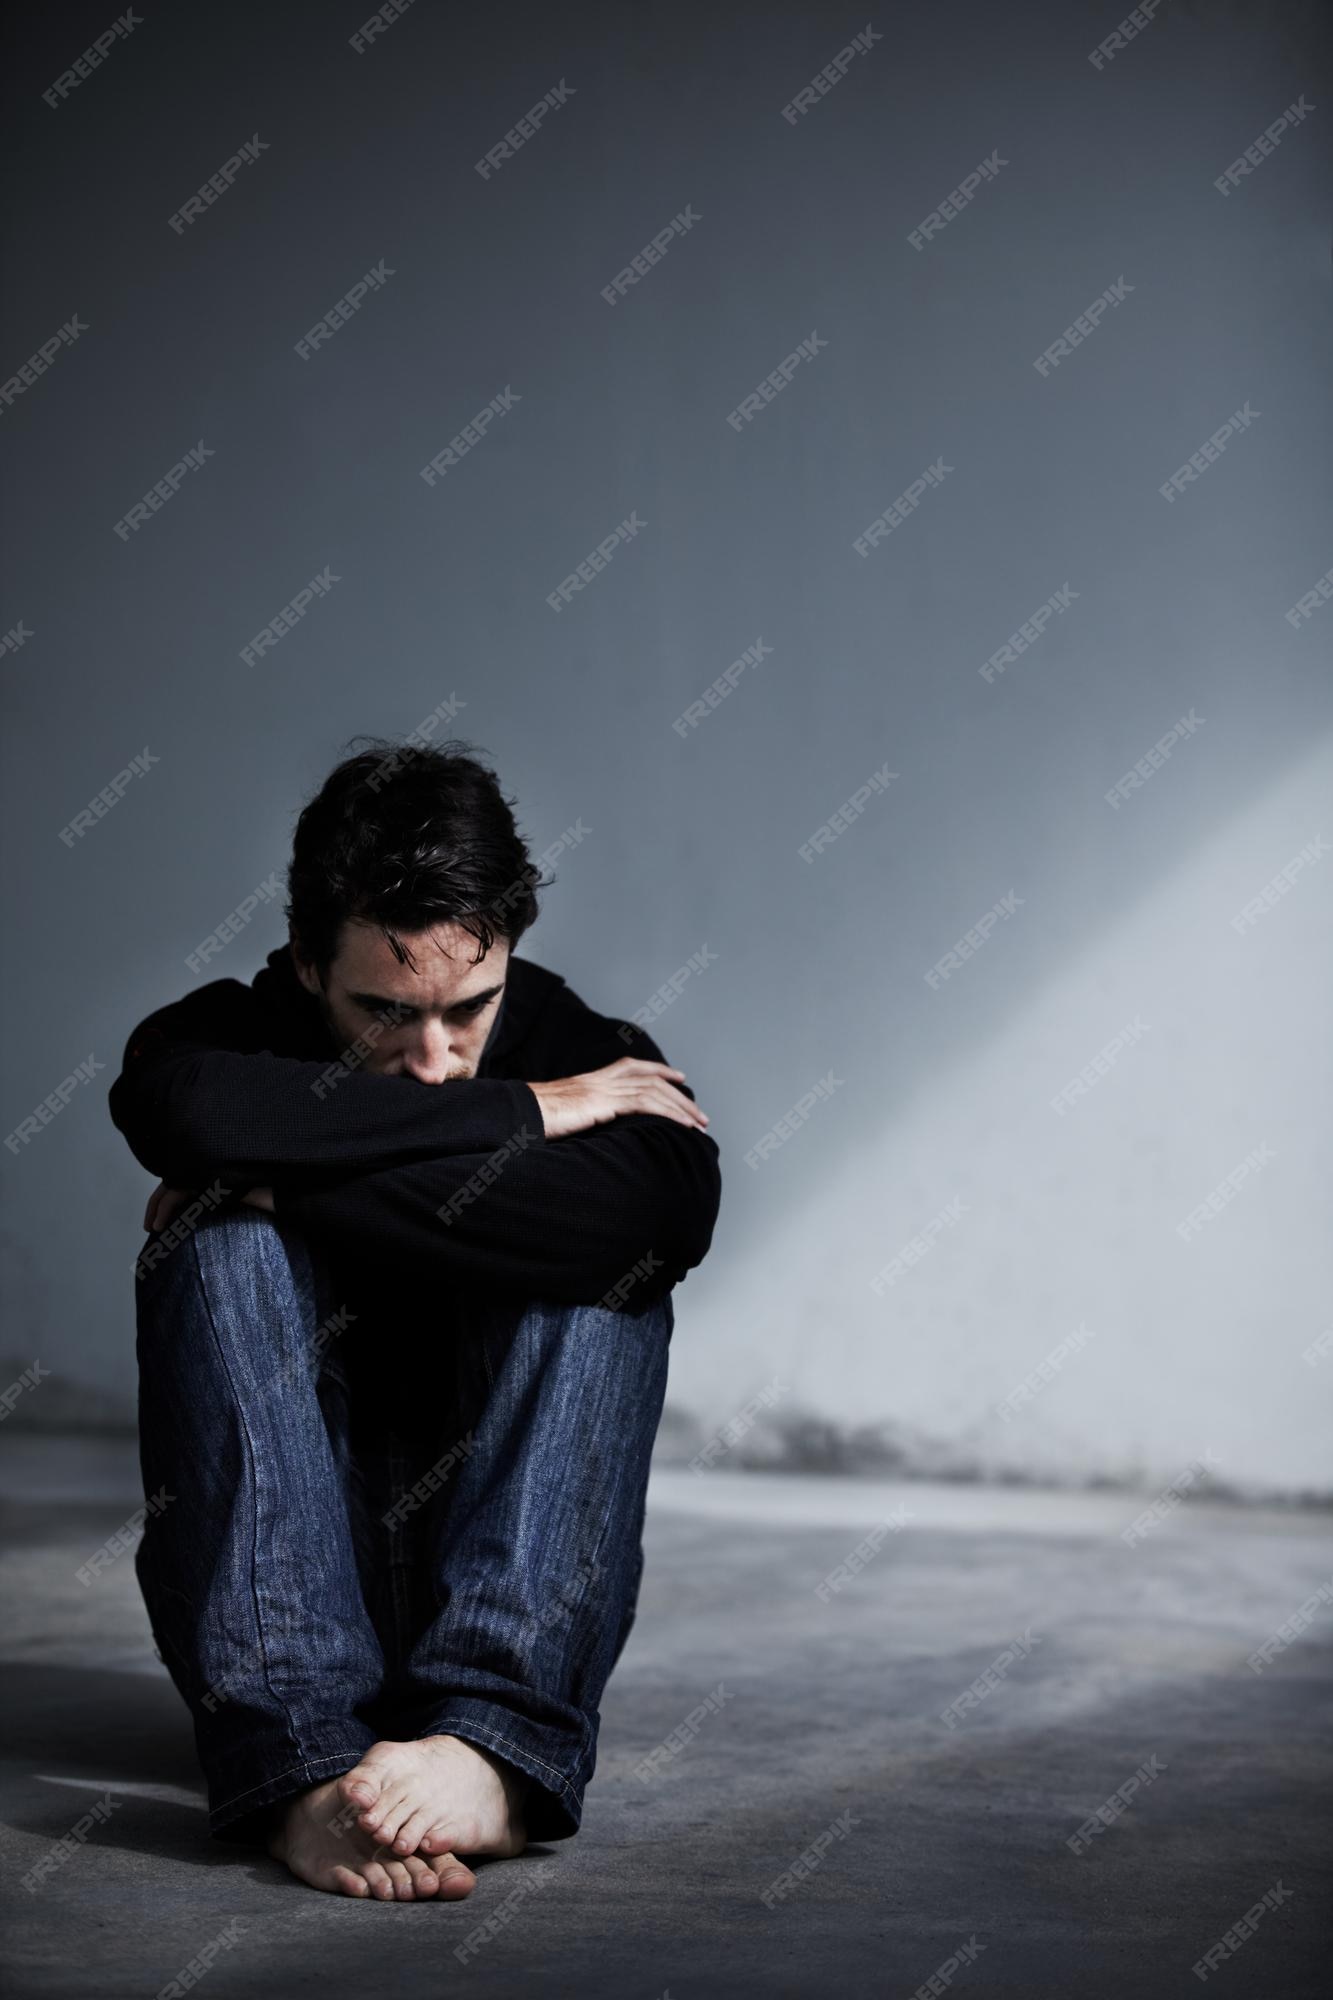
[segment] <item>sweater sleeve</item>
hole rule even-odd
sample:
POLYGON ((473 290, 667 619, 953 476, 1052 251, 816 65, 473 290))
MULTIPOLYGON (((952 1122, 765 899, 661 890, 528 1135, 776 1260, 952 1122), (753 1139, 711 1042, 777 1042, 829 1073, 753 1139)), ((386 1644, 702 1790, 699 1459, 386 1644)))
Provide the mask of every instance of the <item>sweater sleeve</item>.
POLYGON ((452 1276, 504 1292, 568 1303, 597 1303, 616 1288, 631 1307, 677 1282, 707 1254, 719 1206, 721 1185, 717 1145, 708 1134, 654 1114, 634 1114, 574 1135, 546 1141, 539 1112, 534 1129, 492 1152, 442 1157, 351 1178, 343 1184, 302 1192, 275 1185, 276 1211, 330 1249, 352 1247, 357 1257, 385 1260, 410 1277, 452 1276))
POLYGON ((111 1117, 142 1166, 175 1187, 197 1187, 220 1179, 242 1188, 284 1179, 289 1188, 440 1156, 470 1157, 502 1147, 524 1128, 542 1132, 540 1108, 527 1082, 472 1078, 429 1087, 410 1077, 380 1076, 339 1063, 278 1055, 265 1047, 262 1011, 252 989, 234 980, 216 981, 147 1017, 133 1032, 108 1100, 111 1117))
MULTIPOLYGON (((503 1145, 357 1175, 335 1185, 295 1190, 274 1184, 276 1210, 332 1249, 345 1245, 360 1259, 392 1264, 415 1278, 451 1276, 503 1292, 565 1303, 597 1303, 616 1290, 630 1309, 681 1280, 708 1252, 721 1201, 719 1147, 708 1133, 656 1114, 629 1114, 579 1133, 548 1140, 535 1095, 533 1120, 503 1145)), ((533 1080, 586 1073, 628 1055, 663 1062, 660 1046, 643 1030, 597 1013, 566 986, 544 1018, 541 1044, 518 1057, 533 1080)))

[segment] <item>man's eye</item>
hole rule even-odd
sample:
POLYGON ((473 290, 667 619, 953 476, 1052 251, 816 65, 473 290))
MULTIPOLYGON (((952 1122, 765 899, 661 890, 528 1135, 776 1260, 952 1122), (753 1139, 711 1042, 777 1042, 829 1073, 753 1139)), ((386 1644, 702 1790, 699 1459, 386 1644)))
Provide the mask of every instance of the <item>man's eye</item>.
MULTIPOLYGON (((404 1024, 415 1018, 415 1010, 396 1003, 380 1007, 367 1008, 376 1021, 385 1026, 396 1026, 404 1024)), ((489 1001, 484 997, 477 1001, 459 1004, 453 1011, 455 1017, 468 1020, 475 1018, 482 1012, 489 1001)))

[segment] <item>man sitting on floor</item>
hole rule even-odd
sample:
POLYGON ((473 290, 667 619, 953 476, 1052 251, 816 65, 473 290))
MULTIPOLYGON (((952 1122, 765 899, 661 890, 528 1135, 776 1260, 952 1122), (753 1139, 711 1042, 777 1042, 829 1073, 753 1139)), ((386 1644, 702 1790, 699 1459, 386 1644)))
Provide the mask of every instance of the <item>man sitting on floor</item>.
POLYGON ((131 1035, 109 1107, 137 1160, 159 1179, 136 1276, 144 1492, 171 1496, 149 1515, 135 1561, 158 1650, 192 1713, 215 1837, 262 1842, 307 1884, 363 1898, 465 1897, 477 1879, 460 1856, 505 1855, 577 1832, 595 1759, 600 1697, 635 1617, 650 1455, 665 1395, 673 1287, 707 1254, 720 1202, 719 1152, 688 1086, 646 1032, 589 1008, 560 976, 514 953, 538 913, 538 877, 493 772, 457 747, 368 751, 340 763, 299 818, 288 880, 289 940, 248 984, 221 978, 150 1015, 131 1035))

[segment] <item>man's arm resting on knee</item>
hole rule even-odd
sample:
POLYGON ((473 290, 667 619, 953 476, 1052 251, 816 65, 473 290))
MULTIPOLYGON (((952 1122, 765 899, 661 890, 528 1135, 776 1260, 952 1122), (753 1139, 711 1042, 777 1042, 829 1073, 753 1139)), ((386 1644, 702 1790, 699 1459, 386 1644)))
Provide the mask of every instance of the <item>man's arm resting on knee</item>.
POLYGON ((630 1305, 680 1280, 708 1251, 720 1202, 719 1148, 709 1135, 659 1115, 636 1114, 549 1141, 538 1118, 526 1139, 492 1152, 441 1158, 357 1176, 339 1185, 304 1192, 275 1183, 275 1213, 303 1228, 317 1241, 354 1245, 359 1258, 368 1254, 417 1275, 450 1273, 512 1293, 566 1303, 596 1303, 618 1286, 630 1305))
POLYGON ((466 1079, 432 1089, 409 1077, 380 1076, 330 1058, 314 1061, 276 1054, 264 1046, 253 992, 236 981, 219 981, 148 1017, 130 1036, 122 1069, 109 1094, 109 1113, 141 1165, 173 1187, 204 1186, 219 1178, 240 1187, 306 1174, 308 1182, 425 1159, 493 1150, 505 1144, 525 1124, 541 1129, 538 1103, 528 1083, 503 1079, 466 1079))

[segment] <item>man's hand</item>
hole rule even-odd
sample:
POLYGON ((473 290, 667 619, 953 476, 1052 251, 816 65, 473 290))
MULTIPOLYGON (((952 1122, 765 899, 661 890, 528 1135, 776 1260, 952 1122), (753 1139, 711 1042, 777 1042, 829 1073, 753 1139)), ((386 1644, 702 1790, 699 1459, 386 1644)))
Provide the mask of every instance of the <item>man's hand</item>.
POLYGON ((143 1220, 144 1231, 153 1232, 165 1229, 177 1213, 194 1198, 193 1191, 170 1187, 161 1181, 149 1196, 143 1220))
MULTIPOLYGON (((179 1212, 195 1198, 195 1191, 170 1187, 160 1182, 148 1199, 143 1222, 144 1229, 151 1233, 165 1229, 179 1212)), ((261 1209, 270 1214, 274 1213, 274 1201, 272 1191, 269 1187, 257 1187, 248 1191, 242 1198, 243 1202, 261 1209)))
POLYGON ((547 1139, 568 1136, 631 1113, 649 1113, 663 1116, 701 1131, 708 1125, 708 1116, 670 1080, 684 1079, 685 1073, 662 1062, 624 1057, 601 1069, 582 1075, 528 1085, 538 1099, 547 1139))

